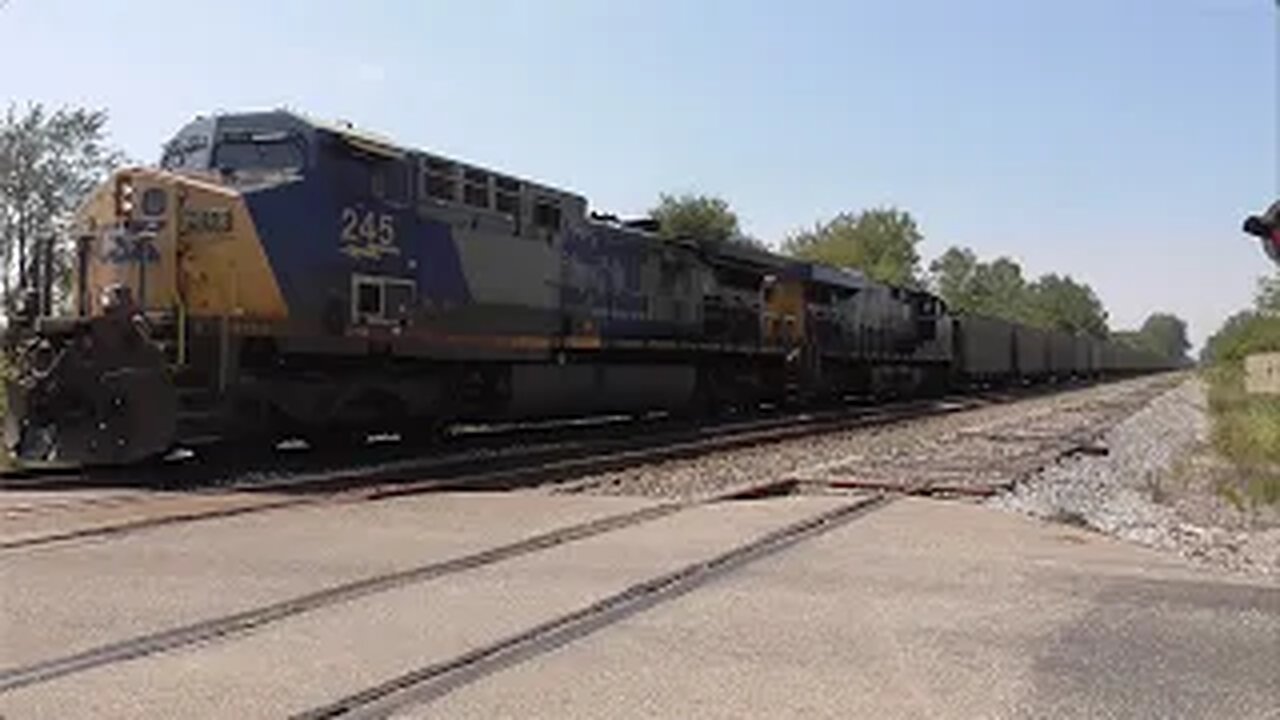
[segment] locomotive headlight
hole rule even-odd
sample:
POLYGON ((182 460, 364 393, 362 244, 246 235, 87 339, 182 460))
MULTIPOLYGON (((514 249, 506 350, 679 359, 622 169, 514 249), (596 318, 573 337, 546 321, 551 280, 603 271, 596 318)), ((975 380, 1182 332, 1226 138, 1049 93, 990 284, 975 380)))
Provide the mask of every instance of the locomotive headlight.
POLYGON ((117 179, 115 191, 115 206, 117 216, 123 218, 127 219, 131 217, 135 208, 135 191, 132 179, 128 176, 122 176, 117 179))

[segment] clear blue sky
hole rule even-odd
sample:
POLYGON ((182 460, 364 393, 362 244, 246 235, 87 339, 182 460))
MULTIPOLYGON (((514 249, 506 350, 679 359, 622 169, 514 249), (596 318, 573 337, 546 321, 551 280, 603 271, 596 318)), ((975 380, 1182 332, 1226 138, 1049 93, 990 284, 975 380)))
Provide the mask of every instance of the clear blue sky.
POLYGON ((926 236, 925 262, 953 243, 1020 260, 1029 275, 1064 271, 1092 284, 1111 312, 1113 327, 1133 326, 1152 310, 1170 310, 1188 319, 1197 342, 1250 299, 1255 278, 1272 270, 1260 250, 1237 230, 1245 213, 1263 208, 1277 193, 1277 10, 1272 0, 915 0, 909 1, 723 0, 485 0, 369 2, 10 0, 0 14, 0 101, 88 104, 110 110, 114 139, 134 156, 153 162, 164 138, 197 112, 287 105, 323 117, 346 119, 404 141, 577 190, 601 210, 640 214, 661 191, 699 190, 723 195, 738 209, 747 231, 768 241, 842 210, 894 203, 915 213, 926 236))

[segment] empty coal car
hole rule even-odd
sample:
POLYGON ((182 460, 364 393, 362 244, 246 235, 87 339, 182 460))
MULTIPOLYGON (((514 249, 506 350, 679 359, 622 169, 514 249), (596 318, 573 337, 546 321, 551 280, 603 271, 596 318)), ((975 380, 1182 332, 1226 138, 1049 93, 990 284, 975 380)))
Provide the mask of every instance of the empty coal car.
POLYGON ((1026 326, 1001 319, 969 314, 955 316, 955 382, 965 386, 1024 384, 1048 381, 1061 382, 1157 371, 1172 367, 1170 361, 1153 352, 1134 348, 1125 344, 1088 335, 1026 326))

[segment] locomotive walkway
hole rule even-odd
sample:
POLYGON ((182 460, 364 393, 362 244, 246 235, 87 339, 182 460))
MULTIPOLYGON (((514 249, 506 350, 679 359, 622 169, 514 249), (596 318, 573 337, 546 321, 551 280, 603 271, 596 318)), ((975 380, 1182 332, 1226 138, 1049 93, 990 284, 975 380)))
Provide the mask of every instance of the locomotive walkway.
POLYGON ((537 492, 443 493, 352 504, 313 504, 31 548, 0 560, 0 714, 7 719, 135 717, 1201 717, 1274 718, 1280 698, 1280 584, 1215 572, 1069 526, 1044 523, 976 504, 854 488, 832 494, 705 500, 537 492))

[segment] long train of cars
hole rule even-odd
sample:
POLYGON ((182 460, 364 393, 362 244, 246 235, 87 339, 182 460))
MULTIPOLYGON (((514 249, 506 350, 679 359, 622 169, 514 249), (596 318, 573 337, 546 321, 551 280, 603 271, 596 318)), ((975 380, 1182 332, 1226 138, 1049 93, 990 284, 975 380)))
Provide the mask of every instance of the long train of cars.
POLYGON ((942 300, 924 291, 881 285, 856 272, 785 258, 744 244, 659 239, 651 223, 591 214, 579 195, 405 147, 351 128, 277 111, 197 117, 167 144, 159 167, 122 169, 93 193, 75 219, 72 309, 54 314, 46 297, 9 335, 7 444, 22 461, 129 464, 201 436, 353 436, 380 430, 406 433, 451 421, 653 411, 696 412, 728 406, 864 395, 934 392, 959 384, 1037 381, 1157 369, 1162 361, 1117 344, 948 312, 942 300))

